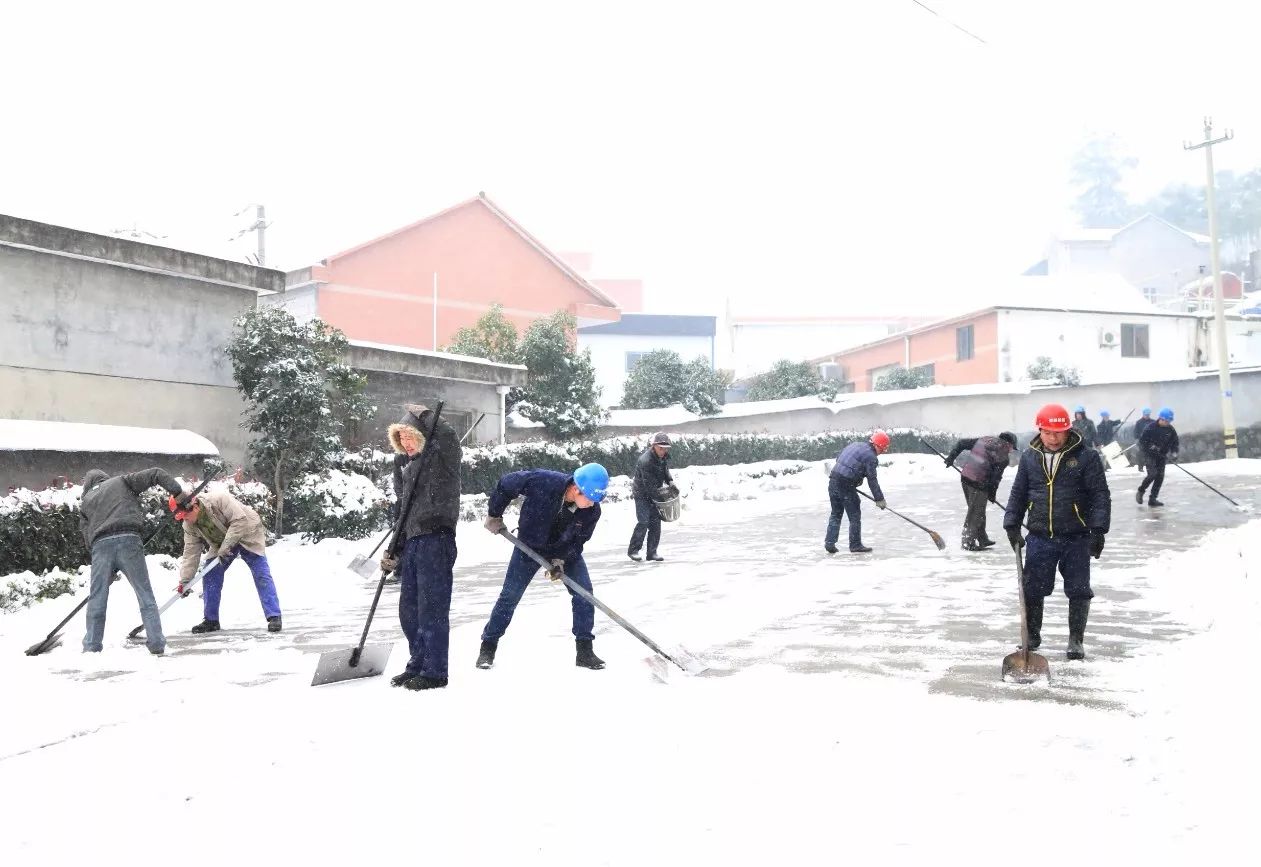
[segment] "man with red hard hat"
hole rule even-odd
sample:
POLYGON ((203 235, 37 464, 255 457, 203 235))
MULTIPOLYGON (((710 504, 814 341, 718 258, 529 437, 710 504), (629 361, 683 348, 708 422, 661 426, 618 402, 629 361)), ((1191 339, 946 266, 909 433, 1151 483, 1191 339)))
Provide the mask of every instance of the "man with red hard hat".
POLYGON ((829 478, 829 495, 831 511, 825 535, 825 549, 830 555, 837 552, 836 544, 843 515, 849 519, 849 550, 853 553, 870 553, 872 549, 861 542, 861 505, 856 487, 866 478, 876 506, 882 510, 887 507, 877 479, 878 455, 887 451, 891 439, 884 431, 876 430, 868 440, 849 444, 838 455, 829 478))
POLYGON ((1084 633, 1093 594, 1090 585, 1090 557, 1100 557, 1110 524, 1110 495, 1102 459, 1095 449, 1087 447, 1081 434, 1072 429, 1072 421, 1065 406, 1050 403, 1037 412, 1036 422, 1039 432, 1022 455, 1006 509, 1003 525, 1016 552, 1026 545, 1024 570, 1024 591, 1030 650, 1040 646, 1044 599, 1053 592, 1057 568, 1064 580, 1064 591, 1069 600, 1069 638, 1066 659, 1084 659, 1084 633), (1029 531, 1027 538, 1021 536, 1020 527, 1027 515, 1029 531))

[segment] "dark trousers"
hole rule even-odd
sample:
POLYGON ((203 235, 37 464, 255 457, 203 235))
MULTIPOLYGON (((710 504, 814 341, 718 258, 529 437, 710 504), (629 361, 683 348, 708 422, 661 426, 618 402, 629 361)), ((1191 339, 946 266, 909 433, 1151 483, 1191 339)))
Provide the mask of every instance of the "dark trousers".
POLYGON ((637 522, 631 537, 627 552, 633 554, 638 553, 646 537, 647 543, 647 556, 651 558, 657 554, 661 532, 661 521, 660 514, 654 501, 649 497, 636 493, 634 498, 637 522))
POLYGON ((963 479, 962 488, 967 507, 962 537, 962 541, 965 547, 974 546, 982 542, 988 541, 986 526, 986 508, 988 501, 988 495, 986 491, 963 479))
POLYGON ((825 545, 835 545, 839 537, 840 526, 843 515, 849 519, 849 545, 851 549, 861 546, 861 506, 856 486, 836 475, 830 475, 828 492, 831 506, 830 516, 825 535, 825 545))
MULTIPOLYGON (((481 636, 483 641, 497 642, 507 630, 519 601, 539 568, 537 563, 519 550, 514 550, 506 573, 503 587, 481 636)), ((576 640, 593 640, 594 606, 570 590, 573 623, 572 632, 576 640)), ((564 570, 566 575, 585 590, 592 592, 590 576, 583 557, 579 554, 565 561, 564 570)))
POLYGON ((400 626, 408 642, 410 657, 405 671, 429 678, 443 679, 448 676, 449 623, 453 581, 453 569, 457 554, 455 535, 448 529, 408 538, 400 562, 400 586, 399 609, 400 626))
POLYGON ((1067 536, 1048 537, 1031 533, 1027 536, 1024 570, 1024 588, 1026 596, 1042 598, 1051 595, 1054 589, 1057 568, 1064 581, 1064 593, 1070 599, 1090 599, 1094 595, 1090 586, 1090 536, 1084 533, 1067 536))
POLYGON ((1150 485, 1152 499, 1157 499, 1164 480, 1166 462, 1166 458, 1148 455, 1146 459, 1146 476, 1139 489, 1140 494, 1145 493, 1150 485))

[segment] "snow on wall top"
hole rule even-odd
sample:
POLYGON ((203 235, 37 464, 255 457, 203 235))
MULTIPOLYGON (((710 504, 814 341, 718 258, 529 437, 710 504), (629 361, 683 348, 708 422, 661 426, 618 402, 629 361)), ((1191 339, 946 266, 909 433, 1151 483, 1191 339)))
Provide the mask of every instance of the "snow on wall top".
POLYGON ((216 446, 203 436, 184 429, 162 429, 79 423, 27 420, 0 419, 0 451, 110 452, 181 455, 216 456, 220 453, 216 446))
POLYGON ((393 352, 418 356, 431 357, 517 370, 527 370, 524 365, 494 362, 487 359, 472 356, 421 349, 410 347, 359 340, 349 340, 348 344, 355 347, 393 352))

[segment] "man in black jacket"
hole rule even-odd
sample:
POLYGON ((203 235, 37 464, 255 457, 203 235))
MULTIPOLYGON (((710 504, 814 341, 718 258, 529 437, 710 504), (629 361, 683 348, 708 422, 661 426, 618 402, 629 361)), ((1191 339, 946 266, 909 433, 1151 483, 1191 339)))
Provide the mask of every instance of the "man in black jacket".
POLYGON ((1138 444, 1141 439, 1142 435, 1149 426, 1155 424, 1155 420, 1151 418, 1151 414, 1152 410, 1148 407, 1143 407, 1140 419, 1135 422, 1133 432, 1135 443, 1133 446, 1136 465, 1140 472, 1145 472, 1146 467, 1146 463, 1142 448, 1138 444))
POLYGON ((91 469, 84 477, 79 523, 82 536, 91 556, 91 572, 89 598, 86 611, 86 629, 83 645, 84 652, 101 652, 110 584, 115 572, 122 571, 130 583, 137 597, 148 649, 155 655, 163 655, 165 647, 165 638, 148 574, 140 533, 144 525, 144 514, 140 501, 140 494, 158 484, 176 497, 184 496, 180 484, 163 469, 155 467, 111 478, 103 470, 91 469))
POLYGON ((677 494, 668 464, 669 454, 672 444, 668 435, 662 431, 653 435, 651 443, 638 458, 633 480, 633 492, 637 521, 628 546, 628 555, 632 560, 640 561, 639 552, 646 538, 647 544, 646 556, 649 561, 664 561, 658 552, 662 521, 655 500, 660 496, 677 494), (662 492, 662 488, 667 486, 666 492, 662 492))
POLYGON ((946 466, 953 466, 956 459, 962 452, 967 452, 964 466, 960 468, 962 489, 967 507, 962 536, 962 549, 972 551, 982 550, 996 544, 987 536, 986 521, 986 506, 988 502, 996 502, 997 490, 1009 462, 1010 453, 1016 444, 1016 437, 1011 432, 1003 432, 996 437, 988 436, 960 439, 945 459, 946 466))
POLYGON ((456 432, 424 405, 409 404, 399 422, 388 427, 389 440, 397 453, 406 456, 406 461, 395 466, 394 483, 396 497, 407 509, 402 531, 405 543, 398 560, 385 555, 380 562, 386 574, 398 568, 400 579, 399 615, 401 628, 409 643, 410 658, 404 671, 390 680, 392 685, 417 690, 446 687, 448 680, 449 621, 454 565, 457 555, 455 531, 460 515, 460 471, 462 452, 456 432), (433 439, 427 459, 420 461, 427 437, 433 439))
POLYGON ((1147 474, 1136 494, 1136 502, 1141 505, 1145 493, 1150 485, 1151 490, 1149 504, 1153 507, 1164 506, 1158 496, 1163 483, 1166 464, 1168 460, 1176 460, 1179 448, 1179 440, 1178 435, 1172 424, 1174 416, 1172 409, 1165 407, 1160 410, 1157 421, 1147 426, 1138 441, 1137 449, 1142 456, 1146 466, 1147 474))
POLYGON ((1041 643, 1040 633, 1045 597, 1053 593, 1057 568, 1064 580, 1064 591, 1069 600, 1069 639, 1066 656, 1070 660, 1084 659, 1084 632, 1093 595, 1090 585, 1090 557, 1100 557, 1110 525, 1110 494, 1101 455, 1085 445, 1082 436, 1072 428, 1066 407, 1051 403, 1039 411, 1036 422, 1039 431, 1022 456, 1005 513, 1004 525, 1013 548, 1018 552, 1028 543, 1024 566, 1024 590, 1030 649, 1036 649, 1041 643), (1029 529, 1027 540, 1021 536, 1020 527, 1027 516, 1029 529))

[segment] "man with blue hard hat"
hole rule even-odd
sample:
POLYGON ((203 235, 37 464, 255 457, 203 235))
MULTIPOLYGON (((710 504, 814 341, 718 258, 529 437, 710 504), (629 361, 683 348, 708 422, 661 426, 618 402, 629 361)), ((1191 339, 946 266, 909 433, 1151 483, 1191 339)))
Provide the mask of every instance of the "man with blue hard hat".
POLYGON ((1155 507, 1164 505, 1158 498, 1164 478, 1165 467, 1168 460, 1176 460, 1179 449, 1178 435, 1172 424, 1175 415, 1170 407, 1161 408, 1155 423, 1147 426, 1139 440, 1138 449, 1143 455, 1147 466, 1147 474, 1136 494, 1136 502, 1141 505, 1145 493, 1150 486, 1151 491, 1148 505, 1155 507))
POLYGON ((1151 416, 1152 411, 1150 407, 1143 407, 1141 411, 1141 418, 1135 422, 1133 432, 1135 442, 1134 449, 1136 466, 1140 472, 1145 472, 1146 464, 1142 448, 1138 444, 1146 428, 1155 423, 1155 420, 1151 416))
MULTIPOLYGON (((523 543, 552 563, 551 577, 558 578, 561 571, 589 593, 593 586, 583 556, 583 546, 591 537, 601 514, 600 502, 605 496, 609 479, 608 471, 599 463, 587 463, 570 474, 544 469, 522 470, 503 475, 489 499, 485 528, 496 535, 505 527, 503 515, 509 504, 518 497, 524 497, 520 507, 518 535, 523 543)), ((518 549, 514 549, 502 589, 483 632, 477 667, 487 669, 493 666, 499 640, 507 630, 519 601, 539 568, 536 562, 518 549)), ((571 590, 572 629, 576 644, 576 666, 597 670, 604 668, 605 663, 594 654, 593 646, 594 606, 571 590)))

